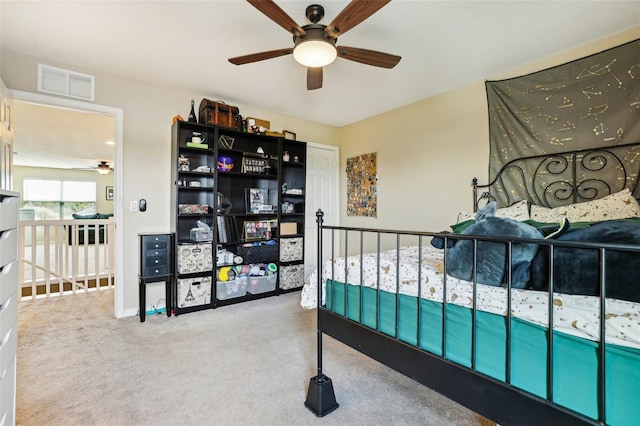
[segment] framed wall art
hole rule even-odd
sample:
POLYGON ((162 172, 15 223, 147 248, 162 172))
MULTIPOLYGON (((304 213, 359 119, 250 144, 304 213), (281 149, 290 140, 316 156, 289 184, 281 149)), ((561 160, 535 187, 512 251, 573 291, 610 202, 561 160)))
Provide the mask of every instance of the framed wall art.
POLYGON ((377 217, 377 179, 376 152, 369 154, 365 154, 347 159, 347 166, 346 170, 347 178, 347 215, 352 216, 360 216, 377 217))

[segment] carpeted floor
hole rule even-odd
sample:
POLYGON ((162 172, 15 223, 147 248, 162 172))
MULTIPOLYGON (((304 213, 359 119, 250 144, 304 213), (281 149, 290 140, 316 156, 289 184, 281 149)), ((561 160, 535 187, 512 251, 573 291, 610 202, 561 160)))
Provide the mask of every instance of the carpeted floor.
POLYGON ((113 292, 109 290, 54 299, 21 302, 18 315, 19 329, 17 396, 17 425, 301 425, 305 424, 352 425, 410 424, 423 425, 479 425, 482 420, 472 412, 396 372, 325 336, 323 372, 333 379, 339 409, 319 419, 303 405, 309 379, 316 374, 316 354, 315 311, 306 311, 299 307, 299 292, 170 318, 165 315, 151 316, 142 324, 136 316, 117 320, 113 316, 113 292))

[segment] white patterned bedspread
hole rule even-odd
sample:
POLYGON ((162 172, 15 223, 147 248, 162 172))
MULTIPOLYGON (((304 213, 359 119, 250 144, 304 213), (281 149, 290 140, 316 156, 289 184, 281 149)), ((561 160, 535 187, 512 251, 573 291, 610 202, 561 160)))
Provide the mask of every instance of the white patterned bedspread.
MULTIPOLYGON (((554 308, 553 317, 555 330, 595 341, 600 341, 599 308, 599 297, 571 295, 555 293, 553 299, 554 308)), ((606 300, 606 342, 629 347, 640 348, 640 303, 610 299, 606 300)), ((434 301, 441 302, 443 289, 443 250, 436 249, 429 245, 424 245, 422 249, 421 286, 422 297, 434 301)), ((548 327, 548 292, 512 289, 512 316, 548 327)), ((347 283, 354 285, 361 285, 360 269, 363 269, 363 285, 376 288, 378 284, 377 263, 377 253, 363 254, 361 268, 360 255, 348 257, 347 283)), ((403 247, 401 251, 399 293, 411 296, 418 296, 418 247, 403 247)), ((507 288, 477 284, 477 309, 505 316, 507 307, 507 288)), ((396 281, 397 249, 380 252, 380 289, 392 293, 396 293, 396 281)), ((472 283, 447 276, 447 302, 471 308, 473 304, 473 288, 472 283)), ((345 283, 345 269, 344 258, 335 258, 331 268, 331 260, 324 262, 322 268, 323 302, 324 304, 326 279, 332 279, 339 282, 345 283)), ((304 285, 301 295, 301 306, 306 309, 314 309, 317 305, 317 275, 315 271, 304 285)))

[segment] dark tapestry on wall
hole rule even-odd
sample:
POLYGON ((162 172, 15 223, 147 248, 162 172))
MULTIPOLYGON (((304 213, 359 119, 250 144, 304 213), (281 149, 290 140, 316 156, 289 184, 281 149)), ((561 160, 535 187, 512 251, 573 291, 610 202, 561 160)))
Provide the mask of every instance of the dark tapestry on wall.
POLYGON ((490 149, 489 173, 491 182, 503 166, 507 165, 513 182, 498 182, 497 191, 492 193, 501 205, 507 205, 525 198, 536 204, 554 206, 554 196, 579 201, 597 198, 629 187, 638 198, 640 191, 637 184, 637 172, 640 161, 640 151, 637 147, 628 149, 625 144, 640 142, 640 39, 566 64, 512 79, 485 82, 489 111, 490 149), (617 146, 612 152, 594 151, 588 154, 552 159, 545 164, 520 162, 520 158, 577 150, 590 150, 612 146, 617 146), (576 164, 576 185, 544 189, 544 174, 555 173, 574 174, 571 163, 576 164), (619 173, 623 167, 635 171, 633 175, 624 175, 616 179, 620 184, 618 188, 603 187, 593 176, 597 173, 619 173), (523 181, 519 167, 528 168, 527 173, 538 170, 528 182, 523 181))

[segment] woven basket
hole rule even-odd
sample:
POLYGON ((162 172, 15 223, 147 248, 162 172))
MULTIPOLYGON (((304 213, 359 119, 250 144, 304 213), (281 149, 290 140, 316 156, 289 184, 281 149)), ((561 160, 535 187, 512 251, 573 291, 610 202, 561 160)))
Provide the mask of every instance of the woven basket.
POLYGON ((243 263, 269 263, 278 261, 278 246, 274 244, 275 245, 268 245, 252 246, 246 247, 242 246, 238 247, 238 253, 243 259, 243 263))

